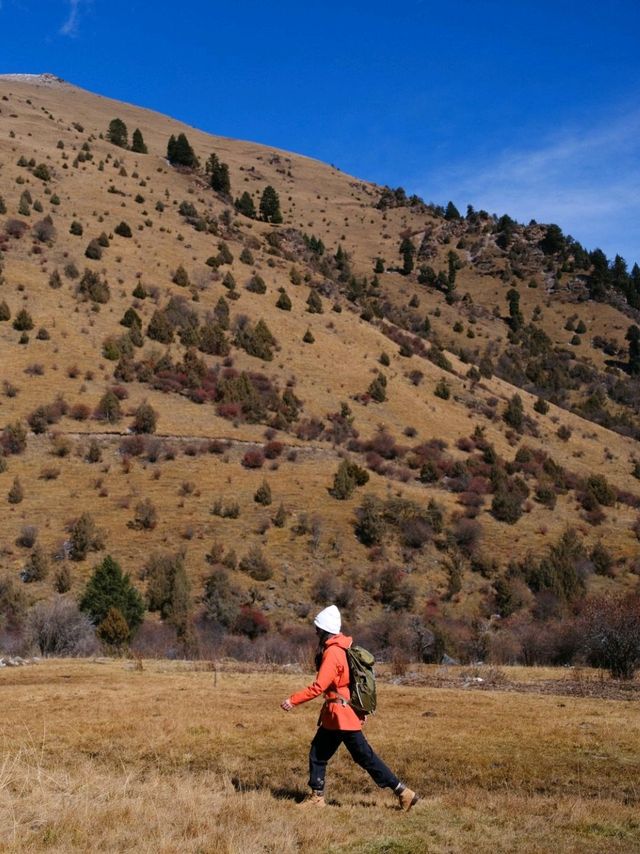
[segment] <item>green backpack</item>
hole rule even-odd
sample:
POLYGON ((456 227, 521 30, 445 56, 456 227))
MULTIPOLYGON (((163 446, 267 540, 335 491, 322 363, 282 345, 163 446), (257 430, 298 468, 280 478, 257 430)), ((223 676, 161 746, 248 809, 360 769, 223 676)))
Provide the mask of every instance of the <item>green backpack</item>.
POLYGON ((345 650, 350 673, 350 700, 349 704, 358 714, 366 716, 375 712, 377 704, 375 678, 373 666, 375 662, 374 656, 364 648, 353 645, 345 650))

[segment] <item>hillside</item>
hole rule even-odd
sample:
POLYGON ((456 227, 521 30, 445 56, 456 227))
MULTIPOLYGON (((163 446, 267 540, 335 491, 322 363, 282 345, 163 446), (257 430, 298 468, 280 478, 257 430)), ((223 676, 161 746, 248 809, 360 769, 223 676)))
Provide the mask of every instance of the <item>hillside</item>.
MULTIPOLYGON (((201 616, 204 581, 214 573, 232 586, 224 595, 232 612, 249 614, 252 632, 296 624, 328 599, 338 599, 352 622, 367 623, 384 611, 470 625, 495 613, 559 617, 574 596, 638 588, 638 381, 624 335, 637 317, 640 276, 581 248, 557 228, 471 211, 464 215, 349 176, 320 162, 260 145, 211 136, 161 115, 91 94, 50 76, 0 79, 0 351, 3 386, 0 408, 4 455, 0 460, 1 568, 17 582, 36 546, 46 576, 18 586, 27 603, 51 597, 55 588, 79 596, 96 562, 111 553, 144 592, 150 553, 181 555, 191 587, 191 613, 201 616), (266 186, 275 188, 282 213, 272 223, 234 209, 235 199, 258 210, 266 186), (197 168, 168 163, 167 141, 184 133, 200 163, 197 168), (124 123, 129 146, 138 128, 148 153, 127 150, 106 138, 114 118, 124 123), (72 525, 87 512, 101 533, 74 551, 72 525), (343 459, 342 479, 335 497, 329 491, 343 459)), ((217 590, 205 604, 217 631, 221 624, 217 590)), ((455 652, 463 654, 464 643, 453 633, 455 652)))

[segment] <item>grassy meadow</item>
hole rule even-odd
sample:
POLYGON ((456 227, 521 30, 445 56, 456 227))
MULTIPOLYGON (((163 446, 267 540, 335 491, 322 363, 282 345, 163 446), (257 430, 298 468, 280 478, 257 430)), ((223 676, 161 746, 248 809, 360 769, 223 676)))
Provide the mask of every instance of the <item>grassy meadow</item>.
MULTIPOLYGON (((310 680, 310 674, 278 671, 243 672, 206 663, 50 660, 28 667, 2 670, 2 756, 0 760, 0 850, 15 852, 53 851, 224 852, 235 854, 266 852, 361 852, 369 854, 421 854, 425 852, 632 852, 640 850, 640 712, 637 701, 611 700, 553 694, 486 690, 409 687, 380 682, 380 712, 367 723, 365 731, 377 752, 424 798, 409 815, 399 812, 390 792, 379 791, 343 750, 332 760, 327 777, 328 808, 318 812, 296 807, 306 790, 308 744, 315 730, 318 702, 286 714, 279 709, 281 699, 310 680)), ((563 671, 505 669, 509 678, 532 683, 566 678, 563 671)))

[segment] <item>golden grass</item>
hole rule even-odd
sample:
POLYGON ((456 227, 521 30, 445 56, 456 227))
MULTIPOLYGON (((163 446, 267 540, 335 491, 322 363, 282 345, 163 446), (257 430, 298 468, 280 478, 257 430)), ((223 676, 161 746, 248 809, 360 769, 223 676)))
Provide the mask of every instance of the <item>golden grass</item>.
POLYGON ((425 852, 634 852, 640 845, 640 822, 638 818, 640 722, 637 704, 550 696, 380 686, 380 713, 367 724, 367 735, 382 757, 426 797, 409 816, 396 811, 391 794, 379 791, 342 751, 331 763, 328 776, 329 807, 322 813, 297 810, 295 800, 305 792, 307 745, 314 731, 317 703, 284 715, 278 701, 310 678, 306 674, 213 672, 181 663, 145 662, 140 672, 127 662, 47 661, 37 666, 2 672, 3 709, 0 772, 0 846, 6 851, 125 851, 254 853, 261 852, 356 852, 414 854, 425 852))

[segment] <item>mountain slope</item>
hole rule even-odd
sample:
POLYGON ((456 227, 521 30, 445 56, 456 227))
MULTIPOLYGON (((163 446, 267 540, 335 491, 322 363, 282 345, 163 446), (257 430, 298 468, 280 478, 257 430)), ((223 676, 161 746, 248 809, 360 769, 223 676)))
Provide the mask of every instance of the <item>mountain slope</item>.
MULTIPOLYGON (((104 533, 104 545, 137 580, 151 551, 182 551, 196 601, 206 577, 232 549, 238 559, 260 547, 269 569, 250 561, 231 573, 240 600, 253 603, 281 624, 303 617, 325 598, 341 598, 348 613, 363 620, 385 608, 422 614, 426 606, 451 617, 485 615, 497 608, 496 580, 508 578, 525 613, 546 588, 523 567, 505 576, 509 561, 538 560, 571 524, 583 549, 575 561, 579 587, 592 591, 627 589, 637 585, 635 525, 640 488, 635 478, 637 381, 627 373, 624 337, 636 311, 608 281, 607 302, 594 302, 592 260, 563 237, 554 250, 548 226, 522 226, 472 211, 466 218, 359 180, 317 161, 252 143, 210 136, 158 114, 93 95, 56 79, 0 78, 0 194, 4 199, 1 298, 11 316, 0 325, 0 346, 5 394, 0 399, 0 423, 34 425, 22 453, 6 455, 0 486, 6 495, 17 477, 25 495, 19 503, 2 503, 4 567, 14 576, 24 568, 29 551, 16 543, 24 526, 35 526, 46 553, 66 554, 72 521, 88 510, 104 533), (268 184, 279 194, 284 222, 275 225, 235 213, 232 202, 247 190, 257 207, 268 184), (328 493, 343 457, 367 470, 370 480, 342 501, 328 493), (114 117, 141 131, 149 154, 123 150, 104 138, 114 117), (175 168, 166 159, 168 138, 185 132, 201 164, 199 169, 175 168), (204 166, 213 152, 229 169, 232 198, 213 191, 204 166), (129 435, 133 414, 144 400, 158 413, 155 437, 129 435), (100 401, 114 387, 123 413, 119 420, 99 417, 100 401), (356 535, 357 510, 366 494, 380 498, 367 509, 373 527, 356 535), (216 501, 240 506, 236 519, 212 514, 216 501), (612 562, 603 572, 591 551, 602 542, 612 562), (273 494, 270 506, 253 500, 264 480, 273 494), (507 499, 511 524, 497 518, 496 497, 507 499), (158 518, 142 521, 136 507, 151 501, 158 518), (32 318, 33 330, 13 328, 21 308, 32 318), (522 323, 508 318, 516 290, 522 323), (523 412, 503 417, 517 393, 523 412), (92 435, 102 459, 86 461, 92 435), (410 240, 411 272, 398 250, 410 240), (291 301, 290 311, 276 307, 283 289, 291 301), (85 257, 90 241, 97 241, 99 258, 85 257), (271 524, 282 503, 284 526, 271 524), (309 312, 309 294, 322 311, 309 312), (116 233, 124 221, 132 236, 116 233)), ((68 561, 73 593, 81 591, 95 561, 68 561)), ((50 597, 57 561, 47 578, 27 586, 31 598, 50 597)), ((12 432, 5 430, 5 449, 10 452, 12 432)))

